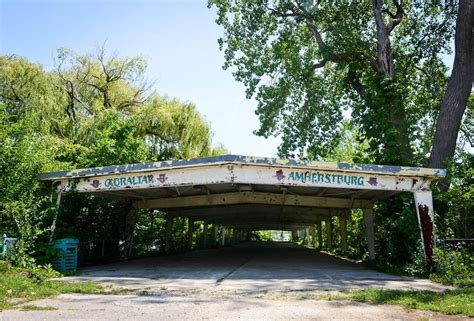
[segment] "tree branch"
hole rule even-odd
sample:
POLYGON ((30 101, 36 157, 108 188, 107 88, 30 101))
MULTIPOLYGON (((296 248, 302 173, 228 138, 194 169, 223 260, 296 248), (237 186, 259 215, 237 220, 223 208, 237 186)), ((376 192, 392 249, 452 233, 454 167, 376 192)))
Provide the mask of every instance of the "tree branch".
POLYGON ((282 12, 274 8, 272 8, 266 4, 265 3, 265 7, 269 10, 271 11, 274 16, 283 17, 297 17, 301 15, 293 11, 287 12, 282 12))
POLYGON ((312 22, 306 21, 308 28, 315 38, 318 46, 321 50, 324 50, 326 47, 326 45, 322 38, 321 34, 317 28, 312 22))
POLYGON ((392 19, 386 27, 387 29, 388 34, 390 34, 393 30, 402 20, 404 16, 404 12, 400 1, 400 3, 396 0, 392 0, 392 1, 396 7, 396 13, 395 15, 391 14, 388 10, 384 10, 384 12, 387 12, 392 18, 392 19))
POLYGON ((351 85, 354 89, 361 97, 363 99, 368 103, 372 100, 372 95, 366 91, 363 84, 360 81, 354 70, 350 67, 349 66, 348 75, 348 79, 351 85))
POLYGON ((324 67, 327 62, 327 60, 323 59, 323 60, 317 63, 313 64, 313 69, 318 69, 324 67))

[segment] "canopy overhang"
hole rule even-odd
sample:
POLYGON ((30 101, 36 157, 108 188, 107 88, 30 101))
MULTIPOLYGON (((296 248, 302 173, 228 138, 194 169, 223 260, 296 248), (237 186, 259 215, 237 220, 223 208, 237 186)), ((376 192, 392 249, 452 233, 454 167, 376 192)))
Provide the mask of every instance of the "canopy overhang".
POLYGON ((402 192, 410 192, 414 194, 425 247, 433 247, 433 212, 430 185, 433 180, 445 176, 445 170, 425 168, 290 160, 232 155, 213 157, 111 166, 46 173, 39 175, 40 180, 54 182, 60 194, 72 189, 80 192, 130 202, 137 209, 156 209, 164 211, 171 217, 179 216, 235 228, 262 229, 292 229, 314 224, 333 216, 346 217, 350 209, 359 208, 370 214, 374 201, 381 200, 402 192))

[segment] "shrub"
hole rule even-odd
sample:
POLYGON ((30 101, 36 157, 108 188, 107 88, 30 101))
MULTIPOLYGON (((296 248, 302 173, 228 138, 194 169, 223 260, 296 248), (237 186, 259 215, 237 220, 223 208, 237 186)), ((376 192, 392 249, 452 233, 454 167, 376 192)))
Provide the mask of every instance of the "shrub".
POLYGON ((464 286, 474 286, 474 256, 466 250, 460 248, 450 249, 444 249, 436 248, 435 252, 436 272, 429 277, 434 281, 446 284, 464 286))
POLYGON ((45 281, 51 278, 60 277, 62 276, 62 274, 54 270, 50 264, 46 264, 48 265, 35 265, 28 269, 28 276, 36 282, 40 283, 45 281))

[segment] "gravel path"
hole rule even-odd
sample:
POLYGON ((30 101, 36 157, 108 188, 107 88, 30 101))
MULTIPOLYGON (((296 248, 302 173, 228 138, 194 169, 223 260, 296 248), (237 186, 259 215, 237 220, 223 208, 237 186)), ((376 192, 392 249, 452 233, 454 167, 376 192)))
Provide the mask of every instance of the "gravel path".
POLYGON ((432 312, 422 311, 408 311, 396 306, 369 304, 344 301, 326 301, 281 299, 268 299, 239 297, 232 299, 227 298, 223 299, 211 297, 153 296, 119 295, 89 295, 69 294, 53 299, 49 299, 33 302, 37 306, 58 308, 52 311, 30 311, 8 310, 0 313, 0 321, 11 321, 28 320, 32 321, 49 320, 98 320, 102 321, 123 320, 268 320, 412 320, 467 320, 467 318, 458 316, 448 316, 432 312))

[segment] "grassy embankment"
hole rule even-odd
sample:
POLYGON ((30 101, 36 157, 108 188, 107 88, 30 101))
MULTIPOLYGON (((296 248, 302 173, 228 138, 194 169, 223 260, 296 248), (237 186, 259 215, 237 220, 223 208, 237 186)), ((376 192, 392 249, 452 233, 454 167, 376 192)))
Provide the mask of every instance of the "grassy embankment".
MULTIPOLYGON (((14 268, 4 261, 0 261, 0 310, 12 308, 20 304, 35 300, 58 295, 62 293, 102 293, 109 290, 100 285, 92 283, 72 283, 57 281, 38 281, 33 278, 29 277, 29 272, 20 269, 14 268)), ((21 308, 30 310, 38 308, 32 305, 26 305, 21 308)))
POLYGON ((349 300, 361 302, 368 302, 384 304, 398 305, 410 309, 428 310, 448 314, 459 314, 471 317, 474 317, 474 287, 468 287, 452 290, 447 290, 443 292, 421 291, 384 290, 376 289, 357 290, 349 293, 349 300))

